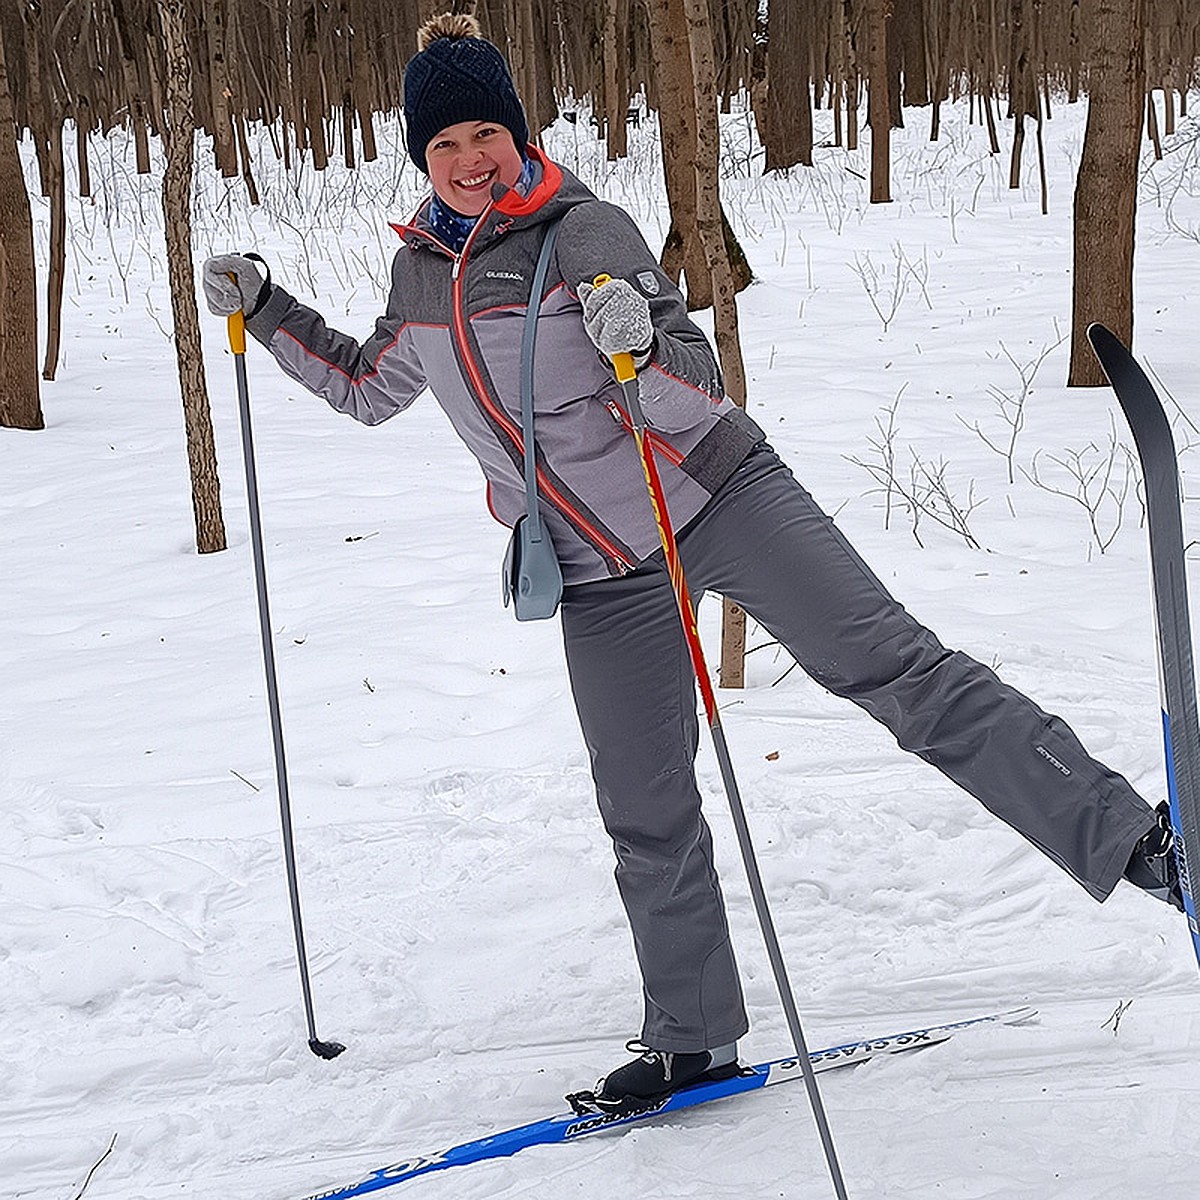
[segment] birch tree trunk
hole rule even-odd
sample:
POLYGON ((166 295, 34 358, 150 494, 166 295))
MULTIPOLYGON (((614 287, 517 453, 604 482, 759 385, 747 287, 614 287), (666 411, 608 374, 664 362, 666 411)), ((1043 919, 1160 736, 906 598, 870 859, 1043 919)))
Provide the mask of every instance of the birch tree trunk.
POLYGON ((44 419, 40 406, 37 361, 37 297, 31 209, 19 155, 16 123, 8 83, 3 36, 0 27, 0 426, 32 430, 44 429, 44 419))
POLYGON ((1071 359, 1068 386, 1104 386, 1106 380, 1086 340, 1086 325, 1099 320, 1129 345, 1133 334, 1133 272, 1138 160, 1145 98, 1144 17, 1143 0, 1082 0, 1082 25, 1091 44, 1087 85, 1088 115, 1074 198, 1074 255, 1071 359))
POLYGON ((191 69, 187 45, 186 0, 159 0, 158 8, 165 64, 169 132, 163 190, 163 202, 168 263, 178 369, 183 402, 197 546, 200 554, 223 550, 227 546, 220 503, 220 485, 202 356, 191 242, 191 199, 195 134, 191 103, 191 69))

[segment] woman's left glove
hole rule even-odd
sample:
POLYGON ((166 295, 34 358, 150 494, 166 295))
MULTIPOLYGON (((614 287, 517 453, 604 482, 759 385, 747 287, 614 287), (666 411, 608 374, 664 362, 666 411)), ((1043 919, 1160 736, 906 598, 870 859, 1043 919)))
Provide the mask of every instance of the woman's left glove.
POLYGON ((609 358, 618 353, 628 353, 643 361, 649 357, 654 335, 649 302, 624 279, 615 278, 597 288, 590 282, 580 283, 577 293, 583 309, 583 321, 587 334, 602 354, 609 358))

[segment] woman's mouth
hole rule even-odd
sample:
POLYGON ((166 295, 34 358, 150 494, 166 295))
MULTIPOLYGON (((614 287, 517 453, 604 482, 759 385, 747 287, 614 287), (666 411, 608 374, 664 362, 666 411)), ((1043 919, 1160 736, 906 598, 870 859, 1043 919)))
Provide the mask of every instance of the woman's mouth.
POLYGON ((493 169, 464 178, 455 181, 455 186, 464 190, 473 191, 481 189, 493 179, 497 169, 493 169))

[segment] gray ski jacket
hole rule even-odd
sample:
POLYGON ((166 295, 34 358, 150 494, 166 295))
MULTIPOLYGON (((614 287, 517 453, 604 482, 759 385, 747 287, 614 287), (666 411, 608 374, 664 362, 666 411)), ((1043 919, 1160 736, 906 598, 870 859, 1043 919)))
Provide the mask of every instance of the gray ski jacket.
POLYGON ((393 263, 388 309, 364 344, 327 326, 321 316, 276 286, 246 328, 272 352, 284 371, 337 410, 374 425, 407 408, 428 386, 484 472, 492 514, 510 527, 525 510, 519 377, 522 334, 532 277, 547 222, 562 218, 539 315, 534 379, 535 429, 540 504, 568 585, 627 573, 658 548, 659 538, 619 387, 584 331, 576 288, 601 273, 624 278, 648 297, 656 334, 652 357, 639 376, 642 401, 674 525, 679 530, 694 516, 764 434, 750 418, 725 397, 712 350, 627 213, 598 199, 566 170, 529 147, 537 170, 527 197, 511 189, 490 205, 457 255, 429 230, 427 200, 408 225, 394 226, 402 241, 393 263))

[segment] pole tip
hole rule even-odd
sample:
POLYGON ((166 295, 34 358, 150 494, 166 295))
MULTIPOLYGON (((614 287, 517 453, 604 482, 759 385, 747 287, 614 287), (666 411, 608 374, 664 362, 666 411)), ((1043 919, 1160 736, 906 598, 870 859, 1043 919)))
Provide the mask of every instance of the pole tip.
POLYGON ((343 1044, 333 1041, 322 1041, 316 1038, 311 1038, 308 1042, 309 1049, 319 1057, 326 1060, 332 1060, 342 1053, 346 1048, 343 1044))

